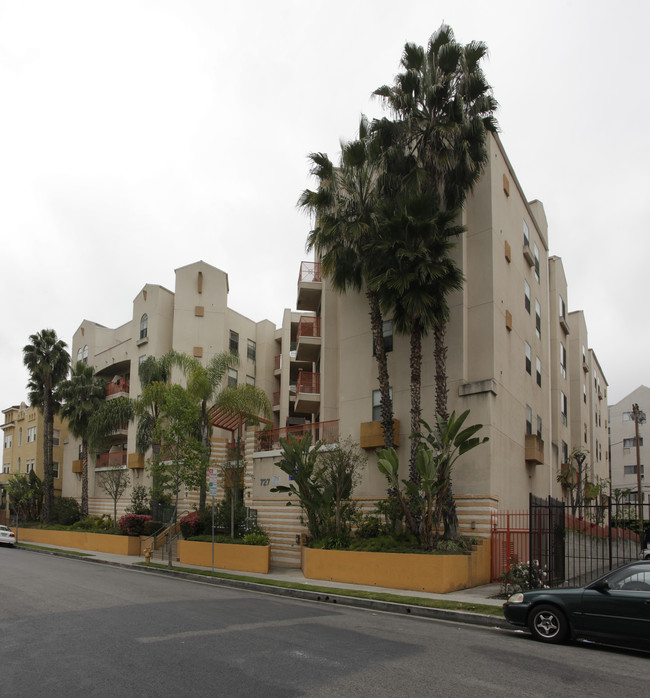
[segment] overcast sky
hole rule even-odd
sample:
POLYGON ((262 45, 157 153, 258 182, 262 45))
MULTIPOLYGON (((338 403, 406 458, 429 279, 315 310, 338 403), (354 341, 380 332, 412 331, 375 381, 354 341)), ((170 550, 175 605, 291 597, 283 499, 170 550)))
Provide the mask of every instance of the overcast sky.
POLYGON ((382 116, 381 105, 369 95, 379 85, 392 82, 405 41, 423 44, 443 20, 452 26, 459 41, 484 40, 491 54, 484 67, 498 102, 502 141, 527 197, 543 201, 549 224, 550 253, 562 257, 569 285, 568 310, 585 310, 590 340, 610 384, 609 401, 612 405, 641 384, 650 385, 648 303, 650 296, 649 98, 647 48, 650 2, 589 0, 529 2, 340 0, 219 2, 212 0, 144 1, 0 0, 0 279, 3 291, 0 327, 0 410, 26 398, 22 348, 32 333, 51 327, 69 344, 83 318, 114 328, 131 319, 132 301, 146 282, 174 289, 174 269, 201 259, 229 273, 229 307, 254 319, 280 323, 284 307, 295 307, 296 283, 310 221, 294 206, 301 191, 310 184, 307 153, 323 150, 336 159, 341 138, 353 138, 360 114, 382 116))

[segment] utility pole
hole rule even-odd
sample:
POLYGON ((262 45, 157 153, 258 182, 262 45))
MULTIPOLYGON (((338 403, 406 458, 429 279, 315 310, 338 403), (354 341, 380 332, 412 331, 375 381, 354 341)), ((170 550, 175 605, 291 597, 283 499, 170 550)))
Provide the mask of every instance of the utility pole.
POLYGON ((637 466, 637 493, 638 515, 640 535, 644 536, 643 503, 642 481, 640 455, 639 428, 639 423, 644 424, 646 421, 646 414, 639 407, 637 403, 634 403, 632 409, 634 417, 635 427, 636 460, 637 466))

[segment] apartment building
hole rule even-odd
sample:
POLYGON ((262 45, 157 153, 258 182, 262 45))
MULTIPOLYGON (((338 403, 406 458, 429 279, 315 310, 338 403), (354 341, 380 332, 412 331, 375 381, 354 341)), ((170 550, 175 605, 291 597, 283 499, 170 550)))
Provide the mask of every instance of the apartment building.
MULTIPOLYGON (((230 309, 227 304, 228 278, 226 273, 204 262, 200 261, 175 270, 175 291, 153 284, 146 284, 135 298, 130 319, 118 328, 109 328, 85 319, 73 335, 71 356, 93 366, 97 374, 107 381, 107 401, 122 396, 136 398, 141 392, 137 366, 148 356, 160 357, 172 349, 188 354, 206 363, 215 355, 229 350, 239 355, 241 365, 228 373, 227 383, 231 385, 245 383, 255 384, 272 395, 275 340, 275 325, 267 320, 255 322, 230 309)), ((113 433, 110 441, 101 454, 91 454, 89 469, 89 510, 91 514, 112 513, 112 502, 99 485, 97 475, 107 470, 119 468, 130 472, 130 486, 118 504, 118 516, 128 504, 133 485, 151 485, 146 470, 147 454, 138 453, 136 447, 136 424, 130 423, 113 433)), ((64 458, 64 496, 81 497, 81 477, 80 442, 71 437, 64 458)), ((217 452, 223 457, 229 432, 217 429, 215 433, 215 458, 217 452)), ((183 493, 179 511, 188 510, 198 501, 198 493, 183 493)), ((184 377, 176 369, 171 379, 181 383, 184 377)))
MULTIPOLYGON (((646 420, 650 412, 650 388, 642 385, 617 403, 609 407, 609 446, 611 458, 611 475, 613 491, 619 490, 621 501, 638 502, 636 430, 633 405, 637 404, 646 417, 645 421, 641 418, 638 425, 639 435, 639 450, 641 470, 641 481, 643 501, 650 502, 650 483, 645 479, 644 464, 648 461, 650 428, 646 420)), ((650 518, 650 510, 646 509, 645 518, 650 518)))
MULTIPOLYGON (((34 471, 40 479, 44 479, 44 436, 45 432, 43 414, 37 407, 31 407, 23 403, 3 409, 4 423, 0 425, 3 432, 2 471, 0 475, 0 510, 5 512, 4 516, 8 518, 9 504, 6 488, 6 484, 11 475, 24 474, 34 471)), ((54 478, 54 494, 59 497, 62 492, 63 473, 62 465, 64 457, 64 443, 68 437, 67 422, 55 414, 54 423, 53 472, 54 478)))

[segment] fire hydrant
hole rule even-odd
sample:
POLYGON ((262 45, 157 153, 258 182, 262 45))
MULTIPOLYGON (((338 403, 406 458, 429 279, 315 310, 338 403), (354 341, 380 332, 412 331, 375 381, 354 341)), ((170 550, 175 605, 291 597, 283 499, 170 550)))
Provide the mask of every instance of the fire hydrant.
POLYGON ((145 561, 147 565, 149 565, 151 560, 151 550, 150 548, 146 548, 144 552, 145 561))

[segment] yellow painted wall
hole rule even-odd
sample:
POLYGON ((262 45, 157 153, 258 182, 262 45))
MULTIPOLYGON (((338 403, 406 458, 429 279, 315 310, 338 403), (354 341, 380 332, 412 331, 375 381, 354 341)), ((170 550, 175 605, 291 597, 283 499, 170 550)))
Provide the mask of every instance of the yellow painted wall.
POLYGON ((136 556, 140 554, 140 541, 139 537, 112 535, 83 532, 61 531, 55 531, 27 528, 18 528, 18 542, 26 542, 41 543, 85 550, 106 552, 116 554, 136 556))
MULTIPOLYGON (((261 546, 230 544, 214 544, 214 564, 215 568, 262 573, 268 573, 270 565, 270 546, 261 546)), ((208 567, 212 566, 212 544, 207 542, 189 541, 178 541, 178 554, 180 563, 184 564, 208 567)))
POLYGON ((327 550, 304 548, 302 569, 306 578, 399 589, 443 593, 490 583, 490 543, 488 539, 480 542, 475 551, 467 555, 440 555, 381 553, 327 550))

